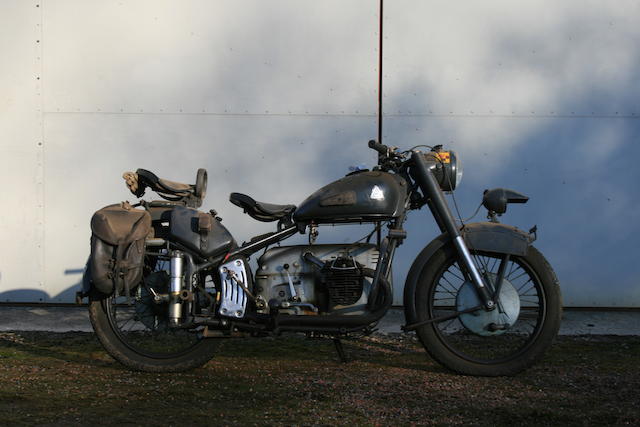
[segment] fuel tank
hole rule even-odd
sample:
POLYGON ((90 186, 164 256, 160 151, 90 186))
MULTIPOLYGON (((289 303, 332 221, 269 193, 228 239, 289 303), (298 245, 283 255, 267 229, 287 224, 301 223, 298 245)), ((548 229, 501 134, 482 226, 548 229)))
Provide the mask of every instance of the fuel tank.
POLYGON ((363 171, 350 174, 319 189, 300 204, 292 216, 297 223, 308 223, 313 222, 317 224, 326 223, 365 222, 390 219, 401 214, 404 209, 407 192, 407 183, 402 177, 381 171, 363 171))

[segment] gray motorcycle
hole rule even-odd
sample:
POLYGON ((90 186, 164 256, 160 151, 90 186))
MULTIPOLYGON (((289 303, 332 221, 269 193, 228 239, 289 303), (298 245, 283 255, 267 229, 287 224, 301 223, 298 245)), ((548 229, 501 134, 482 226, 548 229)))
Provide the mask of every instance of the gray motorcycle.
POLYGON ((378 152, 378 164, 370 170, 356 170, 315 192, 297 206, 262 203, 245 194, 232 193, 229 200, 255 220, 276 223, 276 230, 239 245, 214 211, 198 211, 206 194, 207 171, 199 169, 195 185, 164 180, 144 169, 123 175, 131 192, 141 198, 148 188, 163 199, 111 205, 96 212, 91 221, 91 252, 78 299, 88 298, 90 318, 98 338, 111 356, 131 369, 155 372, 180 371, 200 366, 213 356, 217 339, 239 336, 261 337, 291 332, 333 338, 340 357, 344 359, 340 338, 372 333, 392 304, 391 268, 396 249, 408 235, 403 227, 408 212, 427 206, 441 233, 418 254, 409 271, 404 288, 405 331, 415 331, 426 351, 436 360, 457 373, 486 376, 512 375, 532 365, 549 348, 559 329, 562 306, 558 280, 548 262, 532 244, 536 237, 535 227, 528 232, 498 222, 498 216, 506 212, 508 203, 525 203, 529 198, 517 192, 501 188, 485 191, 482 202, 488 213, 488 222, 466 223, 454 219, 444 195, 455 190, 463 174, 457 155, 440 147, 417 146, 403 152, 370 140, 369 147, 378 152), (346 223, 371 224, 369 236, 351 244, 316 244, 321 226, 346 223), (298 233, 309 235, 309 244, 286 246, 280 243, 298 233), (255 274, 251 270, 249 258, 260 251, 255 274))

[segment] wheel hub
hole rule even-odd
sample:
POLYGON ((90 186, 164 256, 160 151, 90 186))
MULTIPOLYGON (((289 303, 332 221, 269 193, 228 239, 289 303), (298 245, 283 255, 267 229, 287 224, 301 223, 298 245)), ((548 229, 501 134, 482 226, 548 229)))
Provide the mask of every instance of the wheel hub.
POLYGON ((145 286, 142 286, 140 297, 135 299, 135 306, 136 320, 140 322, 149 330, 153 331, 164 330, 167 326, 167 322, 166 315, 163 315, 163 308, 167 309, 165 304, 160 305, 156 304, 152 295, 145 286))
MULTIPOLYGON (((483 309, 473 312, 460 315, 459 318, 464 327, 476 335, 487 336, 498 335, 503 333, 516 323, 520 310, 520 301, 518 292, 512 284, 504 278, 503 280, 499 295, 496 301, 496 308, 490 312, 483 309)), ((478 296, 475 286, 471 281, 465 281, 458 291, 456 298, 457 311, 464 311, 483 304, 478 296)), ((485 275, 490 291, 493 292, 494 287, 497 276, 491 272, 485 275)))
POLYGON ((169 277, 166 271, 160 270, 148 274, 144 279, 144 283, 137 290, 137 296, 135 300, 135 320, 143 324, 146 329, 153 331, 165 330, 168 324, 166 303, 158 302, 155 297, 159 294, 166 294, 168 290, 169 277))

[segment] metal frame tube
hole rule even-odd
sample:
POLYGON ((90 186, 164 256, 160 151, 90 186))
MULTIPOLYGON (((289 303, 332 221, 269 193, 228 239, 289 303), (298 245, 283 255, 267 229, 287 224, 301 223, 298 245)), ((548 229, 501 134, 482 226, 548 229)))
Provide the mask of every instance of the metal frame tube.
POLYGON ((265 238, 256 242, 251 243, 241 247, 232 252, 228 256, 229 259, 237 255, 244 254, 250 254, 259 250, 271 244, 287 238, 294 234, 298 231, 298 227, 294 225, 283 230, 265 238))

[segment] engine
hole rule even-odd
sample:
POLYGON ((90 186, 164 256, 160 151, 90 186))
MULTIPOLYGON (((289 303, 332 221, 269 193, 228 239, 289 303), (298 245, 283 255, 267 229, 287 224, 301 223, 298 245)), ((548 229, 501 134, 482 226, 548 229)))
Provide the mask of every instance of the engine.
POLYGON ((259 313, 270 313, 276 310, 280 313, 296 315, 320 315, 330 313, 339 313, 347 315, 360 315, 365 313, 372 277, 372 272, 375 268, 380 254, 374 244, 359 244, 343 245, 329 244, 327 245, 308 245, 275 247, 268 250, 259 258, 254 290, 259 298, 266 302, 265 307, 258 310, 259 313), (304 256, 307 252, 323 262, 322 267, 306 260, 304 256))

